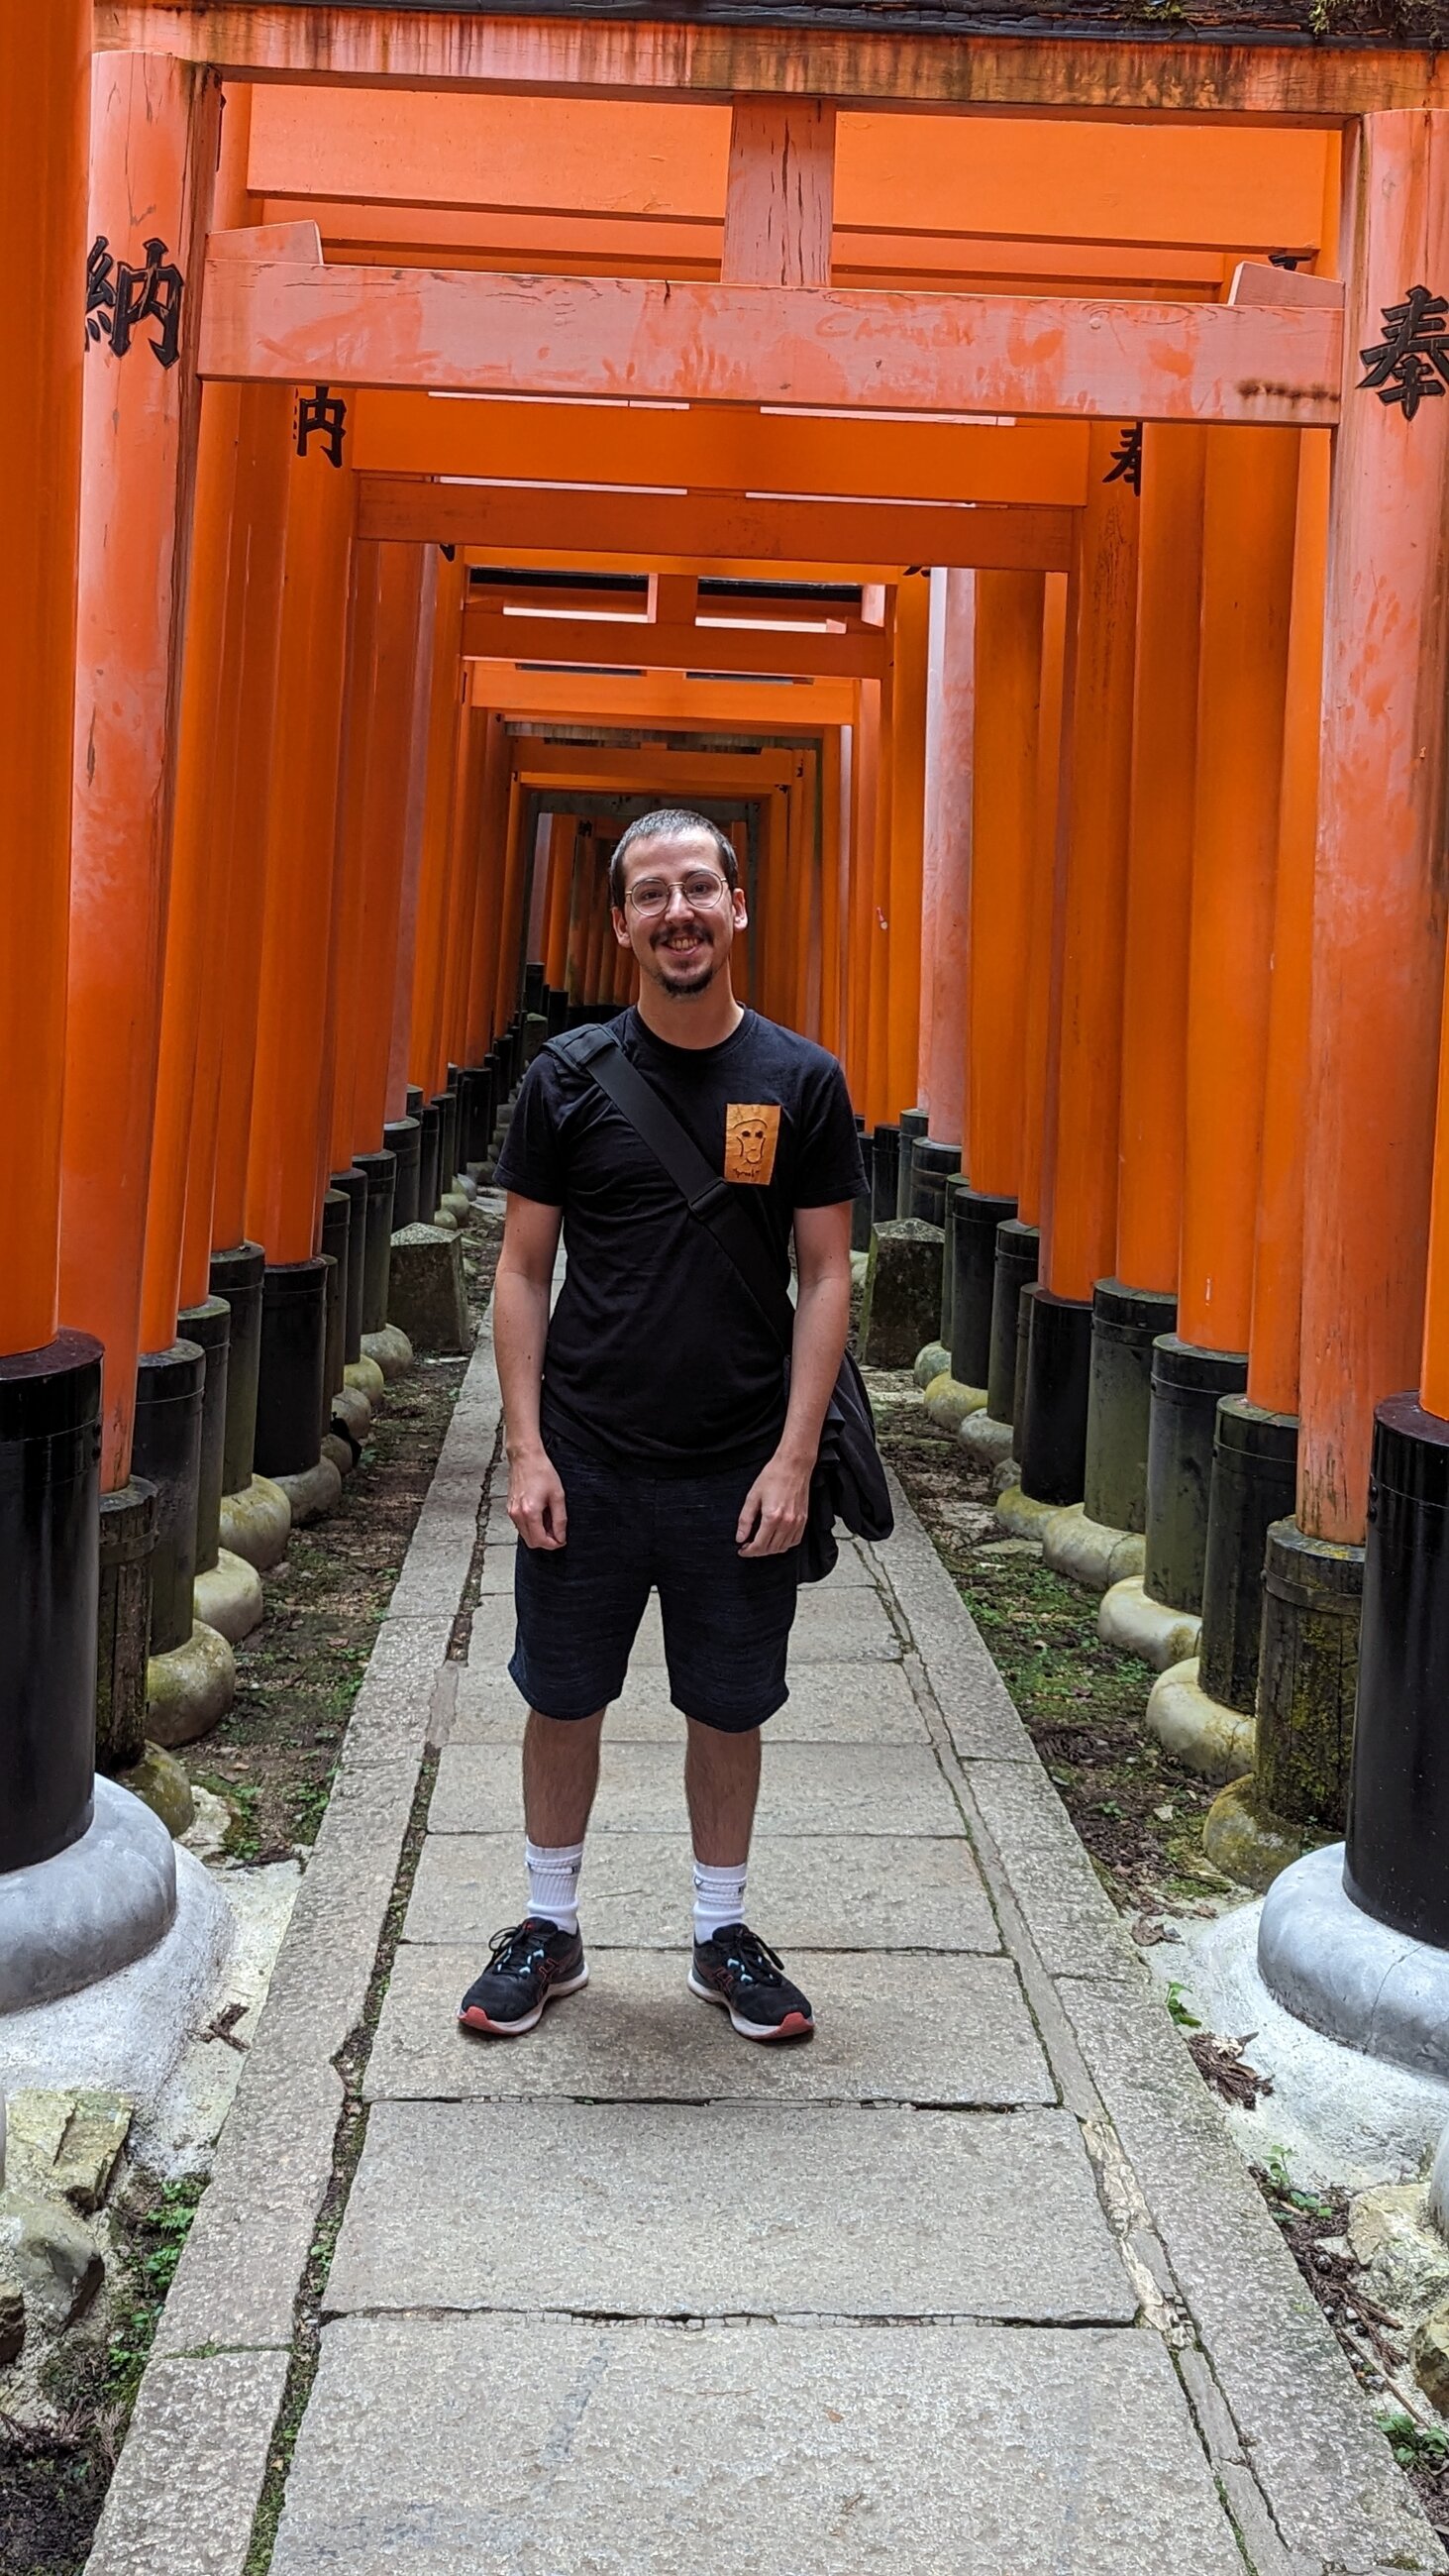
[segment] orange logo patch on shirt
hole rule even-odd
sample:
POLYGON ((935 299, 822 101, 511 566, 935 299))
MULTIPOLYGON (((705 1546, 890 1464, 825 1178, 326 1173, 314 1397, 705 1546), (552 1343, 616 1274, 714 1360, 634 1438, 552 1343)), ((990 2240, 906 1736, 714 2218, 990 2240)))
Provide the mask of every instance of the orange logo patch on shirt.
POLYGON ((724 1178, 729 1182, 766 1187, 772 1178, 778 1142, 781 1111, 778 1103, 759 1104, 728 1104, 726 1111, 724 1178))

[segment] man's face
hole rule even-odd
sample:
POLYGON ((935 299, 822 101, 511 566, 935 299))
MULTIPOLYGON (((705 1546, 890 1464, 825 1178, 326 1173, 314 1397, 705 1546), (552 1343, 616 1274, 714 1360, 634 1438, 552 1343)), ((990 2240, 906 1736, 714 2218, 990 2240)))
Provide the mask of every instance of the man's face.
POLYGON ((743 889, 729 889, 715 843, 703 834, 692 832, 646 842, 628 855, 624 907, 612 913, 617 938, 633 950, 643 972, 669 994, 680 997, 704 993, 727 964, 735 930, 746 926, 747 914, 743 889))

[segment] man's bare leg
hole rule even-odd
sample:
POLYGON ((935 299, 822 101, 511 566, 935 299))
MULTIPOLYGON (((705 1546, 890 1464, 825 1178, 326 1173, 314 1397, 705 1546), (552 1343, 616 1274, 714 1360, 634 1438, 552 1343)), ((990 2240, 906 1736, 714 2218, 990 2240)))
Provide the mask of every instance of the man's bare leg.
POLYGON ((687 1721, 685 1785, 695 1859, 705 1867, 744 1869, 748 1857, 761 1771, 761 1730, 729 1734, 691 1720, 687 1721))
POLYGON ((530 1709, 523 1740, 522 1767, 526 1831, 535 1846, 555 1848, 583 1843, 597 1787, 604 1710, 583 1720, 558 1721, 530 1709))

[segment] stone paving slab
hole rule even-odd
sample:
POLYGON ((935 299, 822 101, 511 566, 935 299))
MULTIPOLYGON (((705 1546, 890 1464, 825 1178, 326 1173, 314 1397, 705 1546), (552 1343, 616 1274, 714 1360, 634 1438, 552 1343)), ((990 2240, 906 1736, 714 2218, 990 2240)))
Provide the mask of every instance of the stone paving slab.
POLYGON ((552 2006, 535 2030, 514 2042, 469 2036, 455 2026, 456 2003, 481 1964, 475 1951, 459 1946, 405 1944, 398 1952, 368 2068, 369 2098, 747 2101, 882 2101, 993 2107, 1054 2103, 1057 2096, 1013 1966, 1006 1958, 814 1955, 804 1976, 818 2025, 811 2044, 783 2047, 746 2042, 733 2031, 726 2013, 689 1992, 687 1951, 613 1950, 595 1956, 587 1989, 552 2006))
MULTIPOLYGON (((891 1622, 879 1592, 871 1585, 836 1587, 832 1584, 802 1590, 789 1651, 792 1666, 815 1662, 899 1662, 903 1652, 902 1640, 891 1622)), ((473 1621, 468 1661, 476 1670, 502 1669, 514 1649, 515 1627, 510 1587, 509 1594, 488 1593, 481 1599, 473 1621)), ((634 1668, 662 1667, 664 1659, 663 1633, 657 1599, 651 1599, 644 1614, 630 1660, 634 1668)), ((421 1577, 407 1597, 422 1600, 421 1577)))
MULTIPOLYGON (((774 1945, 786 1952, 857 1949, 996 1952, 1001 1946, 998 1926, 968 1844, 963 1839, 885 1835, 857 1837, 760 1835, 752 1848, 749 1882, 749 1912, 774 1945)), ((671 1835, 599 1834, 590 1837, 582 1885, 583 1919, 589 1950, 621 1946, 675 1949, 688 1937, 691 1899, 690 1855, 682 1821, 671 1835)), ((508 1834, 430 1834, 424 1845, 405 1922, 409 1942, 446 1941, 471 1945, 480 1966, 492 1932, 518 1919, 526 1904, 521 1839, 508 1834)))
MULTIPOLYGON (((901 1664, 872 1666, 868 1688, 862 1689, 859 1665, 825 1662, 800 1666, 790 1678, 788 1702, 768 1721, 769 1742, 928 1743, 930 1735, 901 1664)), ((453 1742, 520 1743, 527 1715, 526 1702, 506 1672, 485 1670, 474 1664, 460 1668, 456 1708, 448 1739, 453 1742)), ((659 1667, 631 1671, 621 1697, 610 1706, 606 1732, 611 1740, 683 1744, 685 1717, 671 1702, 667 1678, 659 1667)))
POLYGON ((1130 2323, 1137 2303, 1103 2216, 1077 2122, 1060 2109, 983 2113, 814 2107, 376 2102, 323 2301, 324 2312, 418 2308, 549 2310, 616 2316, 944 2317, 1130 2323))
POLYGON ((1120 2331, 1038 2332, 941 2327, 906 2333, 854 2329, 644 2328, 563 2321, 447 2317, 423 2320, 350 2319, 328 2327, 272 2565, 273 2575, 510 2576, 523 2569, 577 2576, 688 2576, 723 2565, 746 2576, 1124 2576, 1245 2576, 1169 2359, 1155 2336, 1120 2331), (509 2426, 510 2441, 490 2447, 487 2477, 462 2475, 484 2425, 509 2426))
POLYGON ((146 2370, 115 2477, 111 2481, 87 2565, 88 2576, 237 2576, 247 2555, 256 2497, 262 2483, 291 2355, 284 2349, 222 2353, 190 2361, 157 2360, 146 2370))
POLYGON ((1038 1764, 978 1761, 966 1765, 968 1792, 996 1849, 1046 1970, 1055 1977, 1088 1974, 1141 1980, 1141 1960, 1125 1923, 1104 1888, 1060 1800, 1038 1764))
MULTIPOLYGON (((964 1831, 959 1810, 929 1747, 839 1746, 782 1743, 766 1744, 757 1832, 950 1835, 964 1831)), ((602 1753, 599 1796, 590 1826, 590 1840, 614 1832, 686 1830, 681 1751, 673 1746, 605 1741, 602 1753)), ((523 1830, 519 1762, 512 1746, 451 1744, 442 1751, 429 1822, 433 1833, 523 1830)))

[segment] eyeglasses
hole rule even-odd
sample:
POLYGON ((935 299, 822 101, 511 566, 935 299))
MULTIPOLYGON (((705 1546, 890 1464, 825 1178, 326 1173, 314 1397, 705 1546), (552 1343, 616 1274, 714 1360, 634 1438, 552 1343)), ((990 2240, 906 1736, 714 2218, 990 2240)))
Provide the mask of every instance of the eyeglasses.
POLYGON ((687 907, 702 911, 717 906, 730 891, 723 877, 712 872, 698 871, 672 885, 652 880, 630 887, 626 896, 626 905, 644 919, 665 913, 675 893, 681 894, 687 907))

